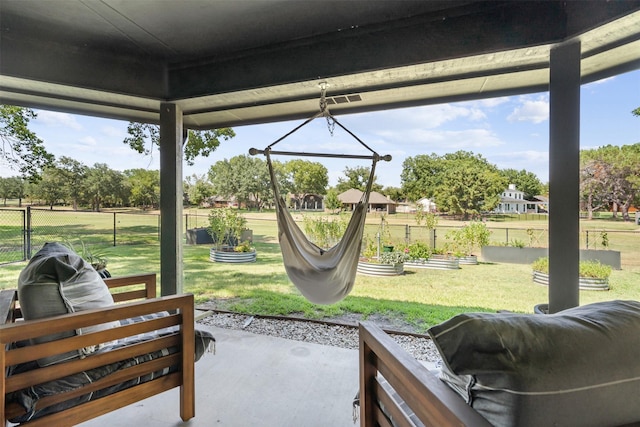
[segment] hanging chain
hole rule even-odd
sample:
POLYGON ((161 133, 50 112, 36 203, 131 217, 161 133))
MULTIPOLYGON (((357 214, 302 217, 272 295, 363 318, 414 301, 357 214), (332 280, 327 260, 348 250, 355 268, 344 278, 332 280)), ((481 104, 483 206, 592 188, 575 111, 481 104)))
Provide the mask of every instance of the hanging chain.
POLYGON ((333 117, 330 113, 327 107, 326 94, 327 86, 327 82, 320 83, 321 94, 319 104, 320 110, 326 118, 328 130, 331 136, 335 135, 334 134, 335 126, 335 121, 333 117))

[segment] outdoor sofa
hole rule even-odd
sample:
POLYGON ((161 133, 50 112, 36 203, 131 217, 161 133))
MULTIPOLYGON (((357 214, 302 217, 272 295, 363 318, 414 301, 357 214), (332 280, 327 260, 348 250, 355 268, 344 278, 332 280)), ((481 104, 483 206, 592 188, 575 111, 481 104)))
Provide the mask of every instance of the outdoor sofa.
POLYGON ((428 330, 444 361, 439 372, 431 371, 412 357, 381 329, 370 323, 360 323, 360 384, 355 403, 362 426, 498 426, 502 427, 557 426, 573 427, 640 426, 640 301, 608 301, 569 309, 555 314, 473 313, 459 315, 428 330))
MULTIPOLYGON (((81 309, 71 307, 68 313, 49 316, 46 309, 28 307, 24 304, 56 305, 50 299, 57 291, 48 292, 51 276, 35 274, 36 279, 20 290, 4 290, 0 292, 0 341, 2 346, 0 365, 5 373, 1 383, 3 403, 1 407, 3 421, 32 426, 56 426, 75 425, 175 387, 180 387, 180 417, 185 421, 195 416, 194 364, 206 350, 211 348, 216 340, 207 332, 195 330, 193 294, 156 297, 156 274, 144 274, 99 280, 109 294, 111 303, 102 307, 81 309), (19 294, 31 302, 19 301, 19 294), (24 320, 33 317, 36 312, 38 319, 24 320)), ((88 302, 91 297, 74 295, 68 288, 64 304, 88 302)), ((85 269, 79 261, 71 259, 78 271, 89 274, 92 284, 100 288, 91 270, 85 269)), ((80 289, 91 288, 85 282, 80 289)), ((75 278, 67 282, 79 283, 75 278)))

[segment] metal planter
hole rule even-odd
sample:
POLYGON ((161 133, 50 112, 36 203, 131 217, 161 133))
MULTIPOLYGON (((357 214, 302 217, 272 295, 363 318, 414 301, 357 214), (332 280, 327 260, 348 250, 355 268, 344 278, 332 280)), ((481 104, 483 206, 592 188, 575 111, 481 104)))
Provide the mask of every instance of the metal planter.
POLYGON ((225 250, 216 250, 215 248, 211 248, 210 253, 210 261, 214 262, 233 263, 246 263, 255 262, 257 258, 257 254, 255 250, 250 252, 237 252, 225 250))
POLYGON ((455 270, 459 269, 460 259, 456 257, 446 256, 441 256, 435 255, 425 260, 414 260, 405 262, 406 268, 423 268, 445 270, 455 270))
MULTIPOLYGON (((609 290, 609 283, 608 278, 602 279, 597 278, 579 277, 579 289, 584 290, 609 290)), ((548 274, 533 270, 533 281, 539 284, 548 286, 549 282, 549 278, 548 274)))
POLYGON ((363 261, 359 261, 357 268, 357 273, 362 275, 373 276, 395 276, 404 274, 404 267, 402 263, 390 265, 391 264, 383 264, 367 262, 363 261))

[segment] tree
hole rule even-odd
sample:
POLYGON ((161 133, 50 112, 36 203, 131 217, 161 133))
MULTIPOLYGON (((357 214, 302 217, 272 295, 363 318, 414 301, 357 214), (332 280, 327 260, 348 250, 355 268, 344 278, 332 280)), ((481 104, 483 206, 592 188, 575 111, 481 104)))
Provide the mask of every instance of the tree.
POLYGON ((329 189, 324 199, 324 203, 326 208, 336 213, 340 211, 342 207, 342 202, 339 200, 337 191, 334 189, 329 189))
POLYGON ((462 215, 466 219, 494 209, 500 201, 500 196, 507 184, 505 179, 495 165, 491 164, 480 155, 475 155, 471 152, 460 151, 440 156, 433 154, 429 156, 423 155, 407 158, 403 164, 403 171, 401 176, 404 190, 411 200, 417 200, 422 197, 427 197, 433 199, 440 210, 451 214, 462 215))
MULTIPOLYGON (((240 204, 244 204, 249 208, 254 207, 261 209, 266 201, 273 197, 270 183, 270 179, 267 167, 266 162, 258 158, 241 155, 227 160, 219 161, 212 165, 208 173, 209 180, 212 183, 215 194, 220 196, 227 197, 235 196, 240 204)), ((274 167, 278 166, 276 165, 274 161, 274 167)))
POLYGON ((6 208, 8 199, 18 198, 21 206, 21 200, 24 195, 24 183, 22 179, 18 177, 8 177, 6 178, 0 177, 0 196, 3 200, 3 204, 6 208))
POLYGON ((289 192, 292 194, 296 204, 296 209, 300 208, 300 204, 308 194, 325 194, 328 183, 328 172, 325 166, 318 162, 314 162, 298 159, 289 161, 284 164, 284 172, 287 176, 290 183, 289 192))
MULTIPOLYGON (((346 178, 338 177, 338 183, 336 186, 336 190, 341 193, 350 189, 357 189, 364 192, 366 188, 370 175, 371 169, 363 166, 355 167, 354 168, 346 167, 344 171, 346 178)), ((383 186, 377 183, 377 177, 374 176, 372 186, 372 191, 381 191, 383 186)))
POLYGON ((437 188, 442 185, 442 180, 445 164, 440 156, 434 153, 430 155, 418 155, 414 157, 409 157, 404 160, 401 175, 402 190, 409 201, 415 202, 424 197, 433 200, 437 188))
POLYGON ((84 185, 87 173, 88 167, 75 159, 69 157, 63 156, 56 163, 59 175, 64 185, 66 194, 71 198, 73 205, 73 210, 77 210, 78 206, 78 202, 84 193, 84 185))
POLYGON ((542 183, 536 175, 523 169, 519 171, 515 169, 505 169, 501 171, 503 175, 507 180, 509 185, 514 183, 517 189, 524 192, 524 199, 531 200, 536 196, 541 194, 543 187, 542 183))
MULTIPOLYGON (((193 165, 196 157, 200 156, 207 157, 216 150, 222 140, 228 140, 236 136, 232 128, 221 128, 203 131, 188 130, 187 138, 183 146, 184 158, 188 165, 193 165)), ((127 129, 129 136, 123 142, 139 153, 146 155, 151 155, 155 147, 160 147, 160 130, 158 125, 146 123, 130 122, 127 129)))
POLYGON ((581 185, 581 196, 588 210, 592 211, 605 204, 611 206, 615 218, 619 209, 624 220, 630 220, 629 209, 633 203, 637 201, 640 193, 640 142, 632 145, 617 146, 609 145, 591 150, 582 150, 581 155, 581 174, 583 181, 581 185))
POLYGON ((129 197, 129 201, 132 205, 141 207, 144 209, 148 207, 153 208, 159 206, 160 194, 160 174, 158 170, 150 170, 138 168, 124 171, 124 175, 130 192, 129 197))
POLYGON ((214 190, 212 184, 207 179, 206 175, 197 176, 196 173, 185 179, 185 193, 187 194, 189 203, 198 206, 202 204, 205 200, 214 195, 214 190))
POLYGON ((44 142, 28 129, 29 121, 37 117, 36 113, 30 109, 7 105, 0 105, 0 160, 5 163, 12 169, 16 170, 25 178, 31 181, 37 181, 44 168, 53 163, 54 156, 46 151, 44 147, 44 142))
POLYGON ((101 206, 121 204, 128 197, 124 183, 124 175, 120 172, 109 168, 107 164, 97 162, 94 166, 88 169, 86 181, 86 194, 91 204, 92 210, 97 212, 100 211, 101 206))
POLYGON ((38 198, 46 202, 52 211, 54 205, 68 196, 61 171, 56 166, 49 166, 44 169, 41 175, 41 179, 36 184, 36 193, 38 198))
POLYGON ((399 201, 403 201, 405 200, 405 196, 401 188, 388 186, 382 189, 382 194, 383 194, 389 197, 394 201, 398 202, 399 201))

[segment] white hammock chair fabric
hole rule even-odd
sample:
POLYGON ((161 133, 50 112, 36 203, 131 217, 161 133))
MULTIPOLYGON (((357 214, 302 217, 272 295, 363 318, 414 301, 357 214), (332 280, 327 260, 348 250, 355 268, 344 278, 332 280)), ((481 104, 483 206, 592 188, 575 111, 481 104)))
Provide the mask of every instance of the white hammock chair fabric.
POLYGON ((290 279, 303 295, 311 302, 319 304, 332 304, 345 298, 353 288, 361 247, 370 191, 374 179, 375 167, 378 158, 377 154, 373 156, 373 163, 367 187, 360 201, 355 208, 344 235, 336 245, 329 249, 325 250, 310 242, 294 221, 279 193, 278 185, 269 154, 269 149, 265 151, 276 202, 276 210, 278 226, 278 235, 285 268, 290 279))

